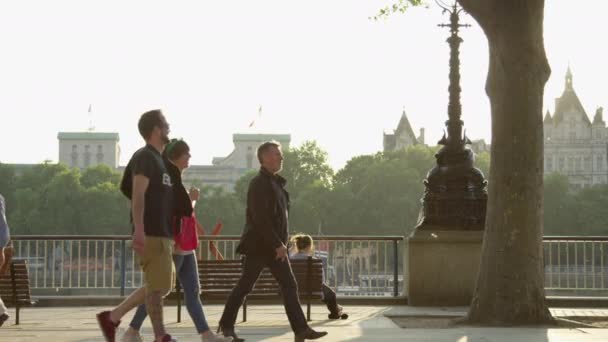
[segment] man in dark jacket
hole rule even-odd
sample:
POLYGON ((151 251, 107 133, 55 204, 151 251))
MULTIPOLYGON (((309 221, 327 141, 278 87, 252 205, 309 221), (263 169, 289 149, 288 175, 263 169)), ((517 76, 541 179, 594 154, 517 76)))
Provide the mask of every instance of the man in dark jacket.
POLYGON ((289 195, 284 188, 286 182, 284 178, 277 174, 282 168, 283 156, 279 142, 270 141, 259 146, 257 154, 261 167, 259 174, 250 181, 247 197, 246 225, 237 249, 238 253, 245 255, 245 260, 242 275, 229 297, 219 323, 224 336, 232 336, 235 341, 245 341, 235 336, 234 327, 239 309, 244 299, 251 291, 264 267, 268 267, 280 286, 284 304, 291 327, 294 332, 296 341, 303 341, 307 339, 317 339, 326 335, 326 332, 317 332, 308 326, 298 298, 297 284, 290 265, 287 248, 288 232, 289 195))

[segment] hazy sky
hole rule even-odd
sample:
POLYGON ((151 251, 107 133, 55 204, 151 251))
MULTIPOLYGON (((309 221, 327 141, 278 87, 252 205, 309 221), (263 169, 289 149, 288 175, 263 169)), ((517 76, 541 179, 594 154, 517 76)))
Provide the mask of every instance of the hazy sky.
MULTIPOLYGON (((163 108, 171 125, 172 135, 187 139, 193 151, 192 164, 210 164, 213 156, 224 156, 232 151, 232 134, 247 132, 290 133, 295 146, 306 140, 316 140, 328 152, 332 166, 337 169, 353 156, 382 150, 382 131, 395 128, 404 106, 415 131, 425 126, 427 143, 434 144, 440 139, 447 115, 448 57, 447 30, 435 26, 448 20, 436 6, 415 9, 380 22, 367 19, 389 1, 373 0, 143 1, 23 0, 0 3, 0 128, 0 161, 7 163, 31 163, 58 159, 57 131, 85 131, 89 124, 87 109, 91 103, 95 130, 119 132, 123 165, 142 142, 135 127, 139 115, 147 109, 163 108), (254 130, 247 127, 256 118, 258 105, 263 105, 263 116, 254 130)), ((545 45, 553 72, 545 91, 545 108, 554 111, 554 98, 561 94, 568 62, 574 74, 574 86, 590 117, 598 106, 608 106, 608 86, 606 0, 546 0, 545 45)), ((461 33, 465 41, 461 47, 463 120, 470 138, 490 140, 489 104, 484 89, 488 58, 486 38, 471 17, 462 19, 474 26, 461 33)))

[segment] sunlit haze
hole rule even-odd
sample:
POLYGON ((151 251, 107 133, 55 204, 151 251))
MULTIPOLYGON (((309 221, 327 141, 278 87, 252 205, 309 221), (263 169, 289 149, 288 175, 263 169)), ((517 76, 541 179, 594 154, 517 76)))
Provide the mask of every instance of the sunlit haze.
MULTIPOLYGON (((85 131, 89 126, 89 105, 95 131, 120 133, 121 166, 142 143, 135 126, 140 113, 152 108, 164 109, 174 137, 184 137, 192 147, 192 164, 210 164, 213 156, 225 156, 232 151, 232 134, 246 132, 289 133, 295 146, 307 140, 315 140, 328 152, 331 166, 338 169, 355 155, 374 153, 382 149, 382 132, 395 129, 404 107, 416 134, 421 126, 426 129, 426 143, 434 145, 441 136, 447 114, 448 59, 447 30, 436 25, 449 20, 434 4, 377 22, 368 18, 389 2, 369 0, 253 1, 35 1, 19 0, 0 4, 0 64, 1 142, 0 161, 6 163, 33 163, 58 159, 58 131, 85 131)), ((552 74, 545 91, 545 110, 554 111, 554 99, 562 93, 568 62, 574 75, 574 86, 588 114, 593 115, 596 107, 608 105, 608 74, 605 15, 606 0, 559 1, 546 0, 545 43, 552 74)), ((491 140, 489 105, 484 89, 488 56, 486 38, 470 16, 462 19, 473 26, 462 31, 461 59, 463 118, 469 138, 491 140)))

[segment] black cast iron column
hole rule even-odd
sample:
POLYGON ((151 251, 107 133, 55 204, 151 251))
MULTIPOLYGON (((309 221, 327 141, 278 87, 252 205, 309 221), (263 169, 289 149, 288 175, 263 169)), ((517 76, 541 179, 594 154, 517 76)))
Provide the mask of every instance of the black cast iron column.
POLYGON ((446 123, 447 132, 438 143, 443 146, 436 155, 437 165, 429 171, 424 182, 426 190, 423 199, 423 214, 417 229, 428 230, 484 230, 487 195, 486 187, 487 183, 481 171, 473 166, 474 162, 474 153, 466 146, 472 142, 462 133, 464 124, 461 118, 462 110, 460 100, 460 74, 459 47, 463 40, 458 35, 460 27, 467 26, 459 23, 459 14, 463 11, 456 2, 451 6, 447 6, 442 2, 436 1, 450 16, 450 24, 439 24, 440 27, 449 27, 451 34, 447 41, 450 47, 450 59, 448 119, 446 123))

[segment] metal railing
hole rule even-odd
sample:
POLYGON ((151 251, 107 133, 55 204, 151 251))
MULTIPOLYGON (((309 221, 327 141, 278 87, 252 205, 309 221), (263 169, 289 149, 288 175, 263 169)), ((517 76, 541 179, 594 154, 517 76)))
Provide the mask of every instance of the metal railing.
POLYGON ((114 289, 119 289, 121 295, 125 294, 126 290, 139 287, 142 283, 142 276, 136 261, 134 252, 130 247, 130 237, 124 236, 13 236, 16 258, 27 259, 30 278, 31 288, 41 293, 86 294, 92 293, 89 289, 95 289, 97 294, 111 294, 115 293, 114 289))
MULTIPOLYGON (((28 260, 31 287, 34 294, 43 295, 61 294, 66 295, 88 295, 92 294, 123 295, 142 285, 143 277, 137 262, 137 257, 131 246, 131 236, 13 236, 16 257, 28 260)), ((335 288, 339 296, 402 296, 404 292, 404 271, 403 266, 404 238, 399 236, 314 236, 316 255, 324 261, 325 282, 335 288)), ((237 259, 241 257, 235 252, 240 236, 203 236, 196 252, 199 260, 208 260, 216 257, 210 246, 211 241, 225 259, 237 259)))
POLYGON ((545 288, 548 294, 597 295, 608 295, 608 237, 588 236, 547 236, 543 238, 545 278, 545 288))
MULTIPOLYGON (((39 295, 88 295, 92 294, 123 295, 141 286, 143 279, 135 254, 131 247, 131 236, 13 236, 16 253, 16 257, 28 260, 30 279, 33 293, 39 295)), ((407 271, 404 266, 404 256, 407 252, 403 236, 314 236, 316 255, 324 260, 325 280, 341 296, 404 296, 407 271)), ((608 295, 608 237, 561 236, 546 236, 543 243, 544 252, 545 286, 547 294, 588 295, 608 295)), ((214 254, 210 246, 211 241, 225 259, 239 259, 236 249, 240 236, 203 236, 196 252, 199 260, 214 259, 214 254)))

